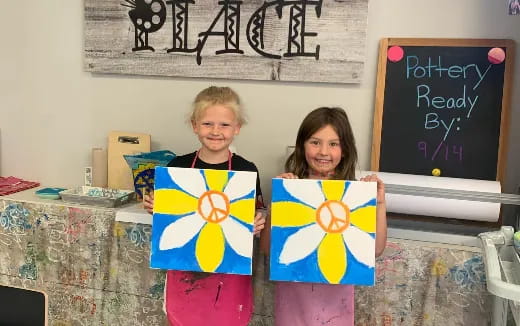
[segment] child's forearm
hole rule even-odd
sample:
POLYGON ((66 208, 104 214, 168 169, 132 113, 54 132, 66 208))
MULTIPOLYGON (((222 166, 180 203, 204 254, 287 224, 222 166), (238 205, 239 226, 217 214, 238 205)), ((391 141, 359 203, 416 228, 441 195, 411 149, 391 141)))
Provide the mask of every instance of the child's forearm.
POLYGON ((376 257, 380 256, 383 252, 386 246, 387 236, 387 227, 386 206, 386 202, 378 202, 376 209, 376 252, 375 250, 376 257))
POLYGON ((268 256, 270 251, 270 239, 271 227, 270 214, 268 214, 267 213, 265 226, 260 235, 260 252, 266 256, 268 256))

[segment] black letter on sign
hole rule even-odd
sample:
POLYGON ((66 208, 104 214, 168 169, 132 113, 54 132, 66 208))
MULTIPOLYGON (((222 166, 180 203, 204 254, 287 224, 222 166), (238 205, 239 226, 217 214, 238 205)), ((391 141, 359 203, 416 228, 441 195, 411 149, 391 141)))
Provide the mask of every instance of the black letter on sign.
POLYGON ((281 20, 283 8, 290 5, 290 20, 288 32, 288 47, 284 57, 307 56, 311 56, 319 60, 319 52, 320 46, 316 45, 316 52, 305 52, 305 36, 317 36, 317 33, 309 32, 305 32, 306 9, 307 5, 311 5, 315 6, 316 15, 320 19, 321 13, 322 0, 274 0, 269 2, 265 2, 257 11, 255 11, 248 22, 247 29, 247 39, 249 44, 256 52, 265 57, 276 59, 281 59, 280 55, 270 53, 265 51, 264 36, 264 27, 267 8, 274 6, 279 19, 281 20))
POLYGON ((209 36, 223 36, 225 46, 223 50, 216 51, 215 54, 234 53, 241 54, 245 53, 239 49, 240 21, 240 6, 242 2, 241 0, 224 0, 217 3, 223 6, 222 8, 206 32, 199 33, 199 38, 197 46, 197 64, 201 65, 201 52, 209 36), (224 31, 213 31, 214 27, 221 17, 224 14, 224 31))
POLYGON ((126 3, 122 3, 121 5, 132 9, 128 14, 134 26, 134 41, 135 45, 132 51, 149 50, 154 51, 153 47, 149 46, 148 41, 148 34, 159 30, 163 25, 166 19, 166 6, 162 0, 125 0, 126 3), (142 38, 144 33, 144 41, 142 38))
POLYGON ((165 3, 172 5, 172 16, 173 34, 172 36, 173 40, 173 44, 172 48, 168 49, 166 53, 175 52, 180 52, 187 53, 194 52, 198 49, 195 48, 191 49, 188 48, 188 31, 189 9, 189 3, 194 4, 194 0, 170 0, 165 3))

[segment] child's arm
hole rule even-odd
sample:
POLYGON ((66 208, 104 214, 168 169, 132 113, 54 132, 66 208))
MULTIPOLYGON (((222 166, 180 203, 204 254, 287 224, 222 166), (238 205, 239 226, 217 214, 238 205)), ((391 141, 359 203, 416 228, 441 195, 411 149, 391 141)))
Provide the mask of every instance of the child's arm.
POLYGON ((386 246, 387 238, 387 224, 386 209, 386 205, 384 193, 384 186, 383 182, 379 180, 378 183, 378 194, 379 192, 379 188, 382 187, 382 200, 378 200, 376 210, 376 257, 380 256, 383 252, 386 246))
POLYGON ((366 176, 360 179, 362 181, 370 181, 377 182, 377 196, 376 219, 376 246, 375 253, 376 257, 380 256, 383 252, 386 246, 387 236, 387 226, 386 209, 385 192, 384 183, 375 174, 371 174, 373 175, 366 176))
POLYGON ((265 226, 262 231, 260 235, 260 249, 262 253, 266 256, 268 256, 270 251, 270 245, 271 221, 270 217, 269 210, 266 210, 267 215, 266 217, 265 226))

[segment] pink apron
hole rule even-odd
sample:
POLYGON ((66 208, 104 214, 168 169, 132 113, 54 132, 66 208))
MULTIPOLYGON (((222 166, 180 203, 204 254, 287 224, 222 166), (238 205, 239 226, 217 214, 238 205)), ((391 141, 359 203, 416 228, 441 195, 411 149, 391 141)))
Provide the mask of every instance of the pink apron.
MULTIPOLYGON (((165 310, 170 326, 201 326, 205 325, 220 326, 246 326, 249 322, 253 309, 252 277, 247 275, 219 274, 197 272, 175 271, 167 271, 165 289, 165 310)), ((228 160, 228 169, 231 170, 231 151, 228 160)), ((191 165, 192 169, 198 157, 198 151, 191 165)))
POLYGON ((338 285, 307 283, 285 282, 276 282, 275 293, 275 315, 274 317, 276 326, 319 326, 323 325, 332 326, 354 326, 354 287, 350 285, 338 285))
POLYGON ((248 324, 253 310, 252 277, 245 275, 217 274, 175 271, 168 271, 165 289, 165 303, 168 320, 172 326, 201 326, 205 325, 220 326, 244 326, 248 324))

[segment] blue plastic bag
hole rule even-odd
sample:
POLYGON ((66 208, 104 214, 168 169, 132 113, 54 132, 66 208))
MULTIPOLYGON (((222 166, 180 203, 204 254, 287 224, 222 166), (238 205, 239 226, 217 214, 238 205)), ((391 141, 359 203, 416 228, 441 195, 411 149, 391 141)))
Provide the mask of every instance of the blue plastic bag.
POLYGON ((162 150, 160 151, 156 151, 131 155, 123 155, 126 161, 132 170, 132 174, 134 179, 134 187, 138 199, 142 200, 144 191, 147 193, 153 191, 154 187, 155 166, 166 166, 176 155, 172 152, 168 150, 162 150))

